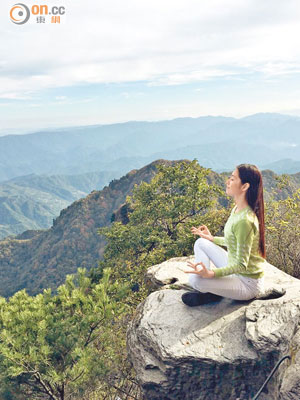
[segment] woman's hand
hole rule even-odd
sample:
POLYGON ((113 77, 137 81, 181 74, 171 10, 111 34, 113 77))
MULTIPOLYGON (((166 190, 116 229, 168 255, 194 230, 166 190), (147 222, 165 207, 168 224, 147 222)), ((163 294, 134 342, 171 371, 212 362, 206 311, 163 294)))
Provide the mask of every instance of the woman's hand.
POLYGON ((203 262, 193 263, 189 261, 187 262, 189 267, 193 268, 193 271, 183 271, 186 273, 192 273, 200 275, 203 278, 214 278, 215 276, 215 275, 214 271, 210 270, 208 270, 203 262), (197 266, 200 265, 202 266, 202 270, 200 267, 198 270, 197 266))
POLYGON ((202 225, 197 228, 196 227, 192 227, 191 230, 193 234, 198 235, 202 237, 211 241, 213 241, 213 236, 210 232, 206 225, 202 225))

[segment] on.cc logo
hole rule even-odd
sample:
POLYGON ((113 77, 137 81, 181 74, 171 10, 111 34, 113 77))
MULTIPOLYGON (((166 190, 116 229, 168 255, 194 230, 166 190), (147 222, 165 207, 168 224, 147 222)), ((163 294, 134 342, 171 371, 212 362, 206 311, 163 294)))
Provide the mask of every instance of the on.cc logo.
POLYGON ((30 16, 30 11, 28 7, 24 4, 20 3, 17 3, 11 8, 10 13, 10 17, 12 22, 16 24, 23 24, 27 22, 29 20, 30 16))

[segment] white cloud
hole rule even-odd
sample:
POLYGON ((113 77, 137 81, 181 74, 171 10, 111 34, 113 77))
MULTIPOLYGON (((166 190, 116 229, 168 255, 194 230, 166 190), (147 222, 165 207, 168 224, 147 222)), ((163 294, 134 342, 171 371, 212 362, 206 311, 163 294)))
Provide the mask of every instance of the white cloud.
POLYGON ((222 77, 226 78, 241 79, 250 72, 259 72, 268 79, 282 75, 300 73, 300 49, 298 45, 298 39, 300 35, 300 4, 298 0, 279 0, 269 1, 247 0, 240 2, 233 0, 212 0, 208 2, 201 2, 197 0, 171 0, 145 2, 136 0, 117 0, 97 2, 93 0, 59 0, 66 8, 66 21, 64 25, 52 24, 25 24, 20 27, 9 22, 8 11, 12 4, 10 0, 2 0, 0 16, 0 32, 1 36, 0 51, 0 98, 28 100, 27 91, 38 92, 43 89, 70 86, 79 84, 144 81, 148 81, 149 86, 168 85, 177 85, 222 77))
MULTIPOLYGON (((26 92, 23 93, 23 94, 15 92, 7 92, 3 94, 0 94, 0 98, 12 100, 28 100, 32 98, 31 96, 26 95, 26 92)), ((1 83, 1 79, 0 81, 1 83)))

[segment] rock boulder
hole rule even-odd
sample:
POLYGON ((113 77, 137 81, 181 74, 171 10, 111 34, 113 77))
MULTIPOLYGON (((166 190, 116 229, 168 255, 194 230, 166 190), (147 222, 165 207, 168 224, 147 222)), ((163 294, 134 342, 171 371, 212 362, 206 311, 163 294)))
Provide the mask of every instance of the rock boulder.
POLYGON ((223 400, 251 399, 258 391, 280 358, 289 354, 292 359, 283 361, 267 385, 267 389, 259 395, 259 400, 300 400, 300 280, 292 277, 268 263, 265 272, 266 291, 257 298, 246 301, 240 301, 224 298, 220 301, 195 307, 188 307, 181 301, 181 294, 190 289, 185 272, 187 260, 194 258, 188 257, 174 258, 148 269, 146 277, 155 290, 139 305, 127 331, 127 348, 146 400, 223 400))

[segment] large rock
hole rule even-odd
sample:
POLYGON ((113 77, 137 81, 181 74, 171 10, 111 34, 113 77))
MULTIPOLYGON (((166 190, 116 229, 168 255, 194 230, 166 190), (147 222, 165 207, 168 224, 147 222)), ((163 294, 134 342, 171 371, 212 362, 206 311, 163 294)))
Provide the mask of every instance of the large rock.
POLYGON ((127 333, 127 348, 146 400, 221 400, 252 399, 282 356, 290 354, 291 360, 287 359, 283 361, 267 385, 267 390, 259 395, 259 400, 300 400, 300 281, 268 263, 265 272, 266 293, 261 293, 260 298, 247 301, 240 301, 224 298, 220 301, 196 307, 189 307, 182 303, 181 296, 188 287, 186 269, 186 261, 192 257, 174 258, 148 269, 147 278, 157 290, 149 295, 145 301, 138 306, 135 317, 129 325, 127 333))

